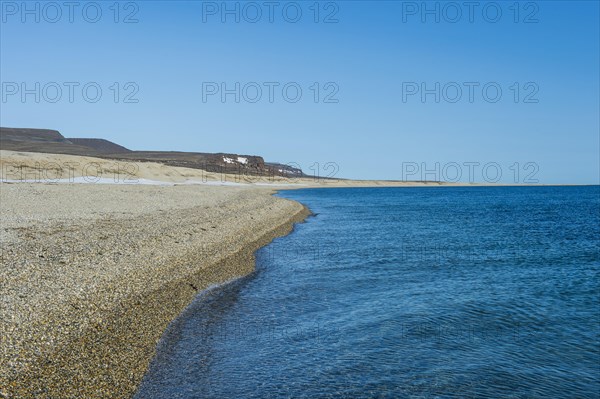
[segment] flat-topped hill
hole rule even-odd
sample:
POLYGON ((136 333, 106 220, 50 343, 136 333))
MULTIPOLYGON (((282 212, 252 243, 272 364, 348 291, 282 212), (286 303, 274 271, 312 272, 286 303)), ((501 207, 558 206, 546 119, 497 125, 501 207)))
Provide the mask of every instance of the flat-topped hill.
POLYGON ((299 177, 304 176, 302 170, 288 165, 265 162, 262 156, 225 153, 180 152, 174 151, 133 151, 111 141, 99 138, 65 138, 59 131, 46 129, 14 128, 0 127, 0 149, 15 151, 90 156, 112 159, 143 162, 157 162, 172 166, 178 166, 205 170, 209 172, 243 174, 265 176, 284 176, 299 177))

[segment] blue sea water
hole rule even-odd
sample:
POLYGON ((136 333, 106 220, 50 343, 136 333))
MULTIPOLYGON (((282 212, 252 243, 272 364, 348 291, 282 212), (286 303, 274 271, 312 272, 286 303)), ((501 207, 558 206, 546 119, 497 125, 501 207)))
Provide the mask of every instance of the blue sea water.
POLYGON ((284 192, 279 195, 305 203, 316 215, 297 225, 294 232, 257 251, 257 271, 251 276, 202 293, 165 334, 155 358, 137 394, 136 398, 596 398, 600 395, 600 187, 377 188, 311 189, 284 192))

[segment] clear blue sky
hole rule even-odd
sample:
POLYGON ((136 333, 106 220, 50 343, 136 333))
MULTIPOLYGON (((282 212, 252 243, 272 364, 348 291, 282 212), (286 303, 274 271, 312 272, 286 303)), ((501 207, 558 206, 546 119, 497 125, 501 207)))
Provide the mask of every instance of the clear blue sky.
MULTIPOLYGON (((599 183, 599 111, 599 7, 596 1, 566 2, 554 1, 522 2, 515 8, 513 2, 479 2, 470 20, 469 10, 460 0, 461 16, 447 3, 428 2, 429 9, 439 8, 439 23, 434 14, 423 14, 422 2, 364 1, 321 2, 316 24, 313 2, 278 2, 270 22, 269 9, 262 0, 256 3, 263 13, 255 24, 256 9, 241 3, 239 24, 233 15, 221 15, 222 2, 121 2, 116 24, 112 1, 101 3, 102 16, 94 24, 95 10, 82 2, 73 12, 73 23, 69 22, 69 9, 62 7, 60 18, 53 8, 39 2, 39 23, 35 14, 25 14, 20 2, 2 2, 0 75, 3 86, 0 121, 1 126, 57 129, 67 137, 104 137, 132 149, 225 152, 262 155, 266 160, 299 164, 307 173, 316 161, 322 166, 329 161, 339 165, 338 176, 356 178, 406 179, 406 162, 433 169, 438 161, 442 167, 456 161, 462 168, 464 182, 467 162, 498 163, 503 173, 501 181, 514 181, 514 163, 519 162, 519 183, 532 169, 523 169, 531 161, 539 167, 534 177, 541 183, 599 183), (229 88, 255 81, 264 88, 261 99, 252 104, 256 89, 251 85, 237 104, 233 96, 207 95, 207 82, 225 83, 229 88), (34 94, 11 93, 24 82, 31 89, 53 82, 63 86, 62 97, 55 103, 52 83, 36 104, 34 94), (95 81, 104 92, 97 103, 84 100, 81 86, 95 81), (282 86, 293 81, 302 89, 302 99, 292 104, 283 97, 282 86), (409 90, 434 87, 440 82, 440 102, 430 93, 423 102, 419 92, 409 96, 409 90), (264 82, 278 82, 271 103, 264 82), (65 82, 79 83, 70 102, 65 82), (136 103, 123 102, 137 86, 136 103), (337 88, 335 104, 322 101, 337 88), (475 82, 472 103, 465 82, 475 82), (502 97, 492 103, 495 87, 501 87, 502 97), (297 4, 303 12, 299 21, 293 24, 297 4), (318 102, 314 103, 314 81, 320 86, 318 102), (114 103, 114 82, 119 82, 118 103, 114 103), (486 101, 481 87, 492 82, 486 101), (138 23, 122 23, 130 13, 138 23), (463 90, 456 103, 456 84, 463 90), (519 88, 519 100, 515 101, 516 83, 519 88), (498 8, 503 14, 493 23, 498 8), (323 23, 326 18, 339 22, 323 23)), ((476 180, 481 181, 481 166, 474 168, 476 180)), ((290 88, 288 100, 296 94, 290 88)))

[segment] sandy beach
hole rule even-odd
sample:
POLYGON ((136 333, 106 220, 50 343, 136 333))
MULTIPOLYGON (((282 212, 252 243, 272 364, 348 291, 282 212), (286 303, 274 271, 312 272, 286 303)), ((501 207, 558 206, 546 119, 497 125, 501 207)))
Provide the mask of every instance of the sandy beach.
POLYGON ((229 186, 262 186, 291 189, 296 188, 349 187, 404 187, 469 186, 482 184, 454 183, 431 181, 356 180, 322 176, 285 177, 279 176, 259 176, 242 173, 222 173, 208 172, 201 169, 170 166, 156 162, 146 162, 122 160, 115 160, 84 156, 0 150, 0 179, 4 182, 72 183, 118 184, 123 185, 133 184, 156 185, 206 185, 229 186))
POLYGON ((166 327, 191 301, 199 290, 252 272, 254 268, 254 251, 275 237, 289 232, 293 223, 304 219, 309 211, 298 203, 272 196, 272 189, 261 187, 242 187, 69 184, 5 184, 0 185, 1 243, 2 253, 0 295, 0 398, 126 398, 132 395, 154 353, 155 346, 166 327))

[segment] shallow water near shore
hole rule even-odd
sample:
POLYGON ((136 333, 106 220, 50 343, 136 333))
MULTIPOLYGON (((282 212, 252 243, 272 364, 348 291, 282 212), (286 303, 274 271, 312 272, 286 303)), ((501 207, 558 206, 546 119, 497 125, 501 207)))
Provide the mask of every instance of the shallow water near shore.
POLYGON ((284 192, 278 195, 304 203, 317 215, 257 252, 257 271, 246 278, 203 292, 168 330, 135 398, 598 398, 600 391, 599 303, 600 299, 600 187, 524 187, 307 189, 284 192))

